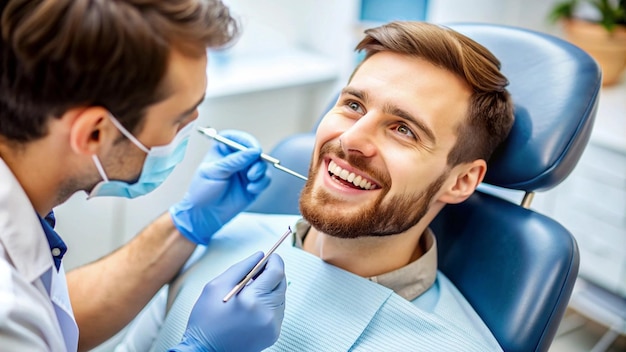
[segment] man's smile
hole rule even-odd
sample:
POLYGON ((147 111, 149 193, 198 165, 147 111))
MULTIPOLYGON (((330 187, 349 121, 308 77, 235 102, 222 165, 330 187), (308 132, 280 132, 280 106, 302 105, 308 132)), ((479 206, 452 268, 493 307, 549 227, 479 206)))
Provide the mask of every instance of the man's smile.
POLYGON ((346 185, 355 189, 366 190, 374 190, 380 188, 380 187, 376 182, 365 175, 361 174, 357 171, 353 171, 343 168, 336 164, 333 160, 329 160, 327 164, 327 169, 328 173, 333 179, 338 181, 345 185, 346 185))

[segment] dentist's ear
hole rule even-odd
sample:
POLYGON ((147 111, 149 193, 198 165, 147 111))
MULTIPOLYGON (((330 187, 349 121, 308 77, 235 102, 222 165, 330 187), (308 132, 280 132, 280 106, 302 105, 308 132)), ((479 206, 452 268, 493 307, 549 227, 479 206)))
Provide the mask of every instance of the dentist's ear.
POLYGON ((483 180, 485 176, 487 168, 486 161, 479 159, 472 162, 458 165, 453 168, 450 173, 449 183, 444 184, 444 187, 448 187, 439 199, 442 202, 450 204, 455 204, 465 201, 475 190, 483 180))
POLYGON ((111 147, 110 146, 116 137, 117 130, 108 117, 109 112, 105 108, 99 107, 89 107, 85 108, 79 108, 68 110, 61 119, 67 119, 70 126, 69 131, 70 145, 73 151, 78 154, 89 155, 98 154, 99 149, 111 147))

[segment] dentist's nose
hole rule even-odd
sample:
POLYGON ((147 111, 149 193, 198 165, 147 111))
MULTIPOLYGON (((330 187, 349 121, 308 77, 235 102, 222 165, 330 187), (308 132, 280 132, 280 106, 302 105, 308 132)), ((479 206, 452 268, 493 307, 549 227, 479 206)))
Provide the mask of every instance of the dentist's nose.
POLYGON ((371 157, 375 155, 377 150, 376 144, 377 130, 376 124, 373 118, 368 118, 368 116, 364 115, 340 135, 340 143, 341 147, 346 154, 350 154, 357 153, 364 157, 371 157))

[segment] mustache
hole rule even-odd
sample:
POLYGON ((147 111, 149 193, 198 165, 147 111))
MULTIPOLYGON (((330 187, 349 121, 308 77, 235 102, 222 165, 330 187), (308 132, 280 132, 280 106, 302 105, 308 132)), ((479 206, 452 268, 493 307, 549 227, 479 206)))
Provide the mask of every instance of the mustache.
POLYGON ((346 153, 340 145, 340 143, 328 142, 323 145, 320 149, 319 158, 319 162, 321 163, 325 155, 332 155, 347 162, 350 165, 359 171, 374 178, 381 188, 388 188, 391 184, 391 178, 389 173, 378 169, 372 166, 370 160, 358 153, 346 153))

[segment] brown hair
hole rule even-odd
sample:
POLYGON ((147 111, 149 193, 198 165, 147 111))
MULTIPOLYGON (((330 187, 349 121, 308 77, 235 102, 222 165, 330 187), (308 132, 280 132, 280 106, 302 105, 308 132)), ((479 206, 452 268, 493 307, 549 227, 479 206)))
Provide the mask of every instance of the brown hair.
POLYGON ((457 127, 457 142, 448 155, 448 164, 452 166, 478 159, 488 160, 495 149, 507 136, 513 124, 513 104, 509 94, 505 88, 508 84, 506 77, 501 73, 499 60, 483 46, 463 35, 450 29, 436 25, 422 22, 392 22, 382 26, 366 30, 366 36, 356 47, 357 51, 365 50, 366 55, 364 61, 379 51, 387 51, 419 57, 437 66, 448 70, 465 80, 473 92, 465 122, 457 127))
POLYGON ((237 24, 220 0, 36 0, 8 0, 1 5, 0 108, 0 135, 9 140, 22 143, 43 137, 47 132, 47 118, 60 116, 69 109, 81 106, 103 106, 116 116, 125 127, 132 131, 139 127, 147 107, 166 98, 170 93, 164 78, 171 48, 175 48, 185 55, 193 57, 203 54, 208 47, 220 47, 232 41, 238 33, 237 24))

